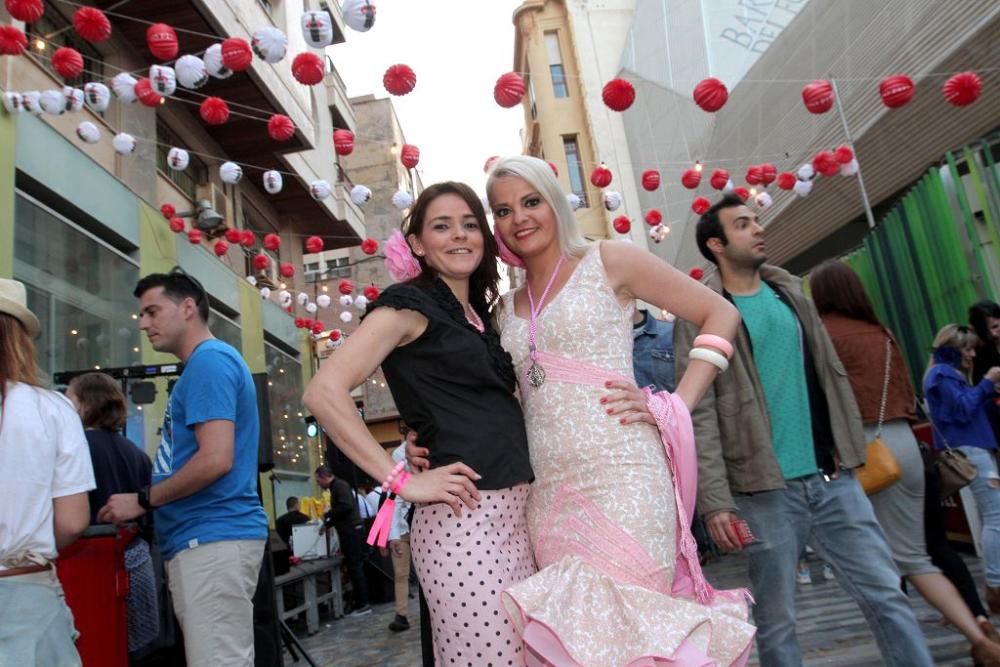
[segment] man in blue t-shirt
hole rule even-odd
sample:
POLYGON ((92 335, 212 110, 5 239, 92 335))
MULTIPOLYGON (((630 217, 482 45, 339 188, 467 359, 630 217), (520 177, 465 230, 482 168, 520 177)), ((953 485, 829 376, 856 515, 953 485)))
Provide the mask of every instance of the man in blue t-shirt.
POLYGON ((140 301, 140 327, 155 350, 176 355, 186 365, 171 393, 153 466, 153 485, 132 494, 114 494, 98 514, 99 521, 122 523, 154 510, 156 534, 164 558, 175 612, 184 632, 186 661, 190 667, 254 664, 253 600, 268 530, 266 517, 257 494, 257 457, 259 426, 255 388, 246 364, 234 348, 214 338, 208 327, 208 298, 201 284, 178 268, 167 274, 151 274, 139 281, 134 293, 140 301))

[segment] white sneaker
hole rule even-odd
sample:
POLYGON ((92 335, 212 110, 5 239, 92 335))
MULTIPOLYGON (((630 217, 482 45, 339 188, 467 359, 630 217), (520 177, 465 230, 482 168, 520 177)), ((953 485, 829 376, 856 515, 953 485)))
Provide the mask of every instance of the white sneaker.
POLYGON ((807 585, 812 583, 811 574, 810 570, 807 565, 797 569, 796 578, 796 583, 803 585, 807 585))
POLYGON ((828 564, 824 564, 823 571, 823 578, 827 581, 832 581, 836 578, 834 573, 828 564))

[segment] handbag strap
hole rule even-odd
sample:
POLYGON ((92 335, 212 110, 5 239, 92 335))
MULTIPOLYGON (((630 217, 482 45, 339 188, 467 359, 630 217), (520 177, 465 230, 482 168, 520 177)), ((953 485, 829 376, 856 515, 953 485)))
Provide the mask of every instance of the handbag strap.
POLYGON ((890 376, 891 362, 891 340, 887 335, 886 340, 886 354, 884 376, 878 420, 875 438, 880 438, 884 420, 890 376))

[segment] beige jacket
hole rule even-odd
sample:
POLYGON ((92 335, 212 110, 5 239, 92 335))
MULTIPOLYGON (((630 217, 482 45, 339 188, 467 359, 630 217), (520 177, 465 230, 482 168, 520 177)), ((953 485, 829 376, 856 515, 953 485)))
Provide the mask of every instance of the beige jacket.
MULTIPOLYGON (((784 488, 785 484, 773 449, 768 414, 762 387, 753 358, 751 344, 745 327, 741 326, 734 343, 734 355, 729 370, 720 374, 692 414, 699 462, 698 511, 705 518, 722 511, 736 511, 732 493, 752 493, 784 488)), ((861 417, 845 370, 811 300, 804 296, 800 288, 800 280, 781 268, 764 264, 760 269, 761 277, 783 295, 785 301, 791 305, 801 324, 808 348, 806 358, 812 358, 815 371, 816 389, 812 397, 814 423, 824 411, 829 410, 829 424, 819 421, 820 435, 827 440, 832 440, 832 453, 841 468, 853 468, 863 464, 866 446, 861 417)), ((692 342, 698 331, 694 325, 678 319, 674 329, 674 344, 678 381, 686 368, 692 342)), ((711 270, 703 278, 701 282, 727 297, 718 270, 711 270)))

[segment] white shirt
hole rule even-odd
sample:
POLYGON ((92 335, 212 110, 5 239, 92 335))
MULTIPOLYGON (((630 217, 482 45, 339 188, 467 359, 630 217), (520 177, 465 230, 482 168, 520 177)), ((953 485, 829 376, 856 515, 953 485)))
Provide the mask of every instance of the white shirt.
MULTIPOLYGON (((406 520, 411 504, 398 496, 395 500, 395 506, 394 513, 388 540, 396 540, 410 532, 410 528, 406 520)), ((392 457, 397 463, 401 461, 405 460, 405 442, 402 442, 393 452, 392 457)), ((408 462, 404 469, 409 473, 411 470, 408 462)))
POLYGON ((373 518, 376 513, 365 495, 362 494, 355 489, 351 491, 355 497, 360 517, 363 520, 373 518))
POLYGON ((58 393, 21 383, 8 383, 6 397, 0 417, 0 569, 5 569, 3 562, 10 559, 21 559, 28 551, 52 560, 57 556, 53 520, 53 499, 90 491, 96 486, 89 450, 80 418, 67 398, 58 393))

